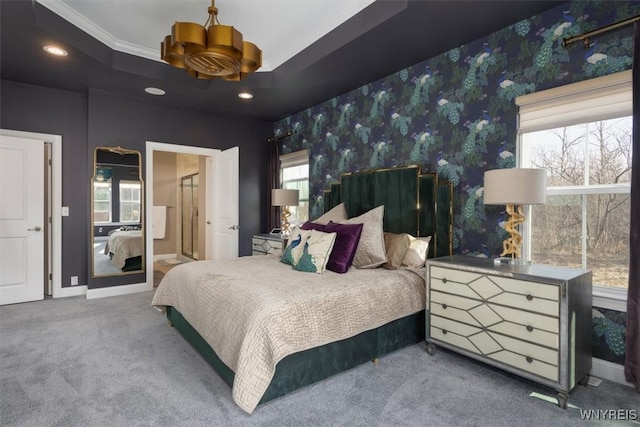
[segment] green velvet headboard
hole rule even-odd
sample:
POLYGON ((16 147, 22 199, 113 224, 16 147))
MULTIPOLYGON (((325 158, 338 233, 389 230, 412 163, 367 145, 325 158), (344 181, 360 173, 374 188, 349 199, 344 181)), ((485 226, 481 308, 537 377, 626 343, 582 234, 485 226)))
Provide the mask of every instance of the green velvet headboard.
POLYGON ((349 217, 357 216, 377 206, 384 205, 384 230, 393 233, 407 233, 419 237, 432 236, 429 252, 430 258, 452 254, 452 186, 449 182, 439 183, 436 173, 421 174, 419 165, 387 169, 379 169, 345 174, 341 176, 341 182, 332 184, 330 189, 323 192, 324 212, 343 202, 349 217))

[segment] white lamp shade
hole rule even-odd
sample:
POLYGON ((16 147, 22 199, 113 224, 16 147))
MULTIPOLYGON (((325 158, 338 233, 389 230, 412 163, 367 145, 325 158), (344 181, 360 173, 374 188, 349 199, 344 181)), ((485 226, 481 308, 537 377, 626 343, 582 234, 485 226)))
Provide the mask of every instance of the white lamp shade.
POLYGON ((483 191, 484 204, 497 205, 504 205, 508 204, 521 205, 533 205, 546 203, 546 170, 542 169, 522 168, 511 168, 486 171, 484 174, 484 193, 483 191))
POLYGON ((272 189, 272 206, 297 206, 299 203, 299 190, 285 189, 272 189))

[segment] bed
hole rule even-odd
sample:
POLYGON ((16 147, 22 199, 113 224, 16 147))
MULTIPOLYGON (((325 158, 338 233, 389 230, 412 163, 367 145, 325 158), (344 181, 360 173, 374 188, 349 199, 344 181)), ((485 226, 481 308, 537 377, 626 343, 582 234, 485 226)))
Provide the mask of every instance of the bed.
MULTIPOLYGON (((175 267, 165 275, 156 292, 152 304, 165 310, 169 321, 196 349, 232 388, 233 401, 250 414, 257 405, 424 339, 425 323, 425 294, 424 267, 405 267, 396 269, 352 267, 342 274, 327 270, 320 274, 298 271, 282 262, 277 255, 258 255, 225 262, 201 261, 175 267)), ((356 220, 384 206, 384 218, 380 218, 383 229, 391 235, 431 236, 429 256, 449 255, 451 251, 451 184, 438 182, 436 174, 421 175, 419 166, 370 171, 343 175, 340 182, 324 193, 325 213, 343 205, 348 217, 356 220)))
POLYGON ((108 239, 105 245, 104 253, 109 255, 113 264, 114 264, 123 271, 129 271, 140 270, 142 267, 142 255, 144 250, 142 230, 114 230, 109 233, 108 239))

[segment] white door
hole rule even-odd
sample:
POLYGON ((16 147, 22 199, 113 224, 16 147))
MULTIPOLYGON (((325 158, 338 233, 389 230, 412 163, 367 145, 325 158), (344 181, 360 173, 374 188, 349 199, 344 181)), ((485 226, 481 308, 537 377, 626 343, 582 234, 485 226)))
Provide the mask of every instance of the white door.
POLYGON ((213 188, 213 259, 225 259, 238 257, 239 223, 239 147, 234 147, 216 154, 213 160, 213 185, 209 188, 213 188))
POLYGON ((1 135, 0 140, 0 305, 39 300, 44 299, 44 145, 45 141, 1 135))

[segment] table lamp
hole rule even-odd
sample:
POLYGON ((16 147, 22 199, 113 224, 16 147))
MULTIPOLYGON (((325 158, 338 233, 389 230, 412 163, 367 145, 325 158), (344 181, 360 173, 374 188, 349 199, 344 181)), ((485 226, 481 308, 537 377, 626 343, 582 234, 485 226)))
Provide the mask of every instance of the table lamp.
POLYGON ((511 236, 503 241, 503 251, 500 255, 501 257, 510 256, 509 262, 513 264, 522 264, 520 247, 522 241, 522 237, 517 228, 520 224, 524 223, 525 219, 522 208, 523 205, 546 204, 546 170, 542 169, 522 168, 510 168, 485 171, 484 176, 484 189, 483 196, 485 205, 506 205, 506 211, 510 218, 505 225, 505 229, 511 236))
POLYGON ((291 214, 289 207, 292 206, 298 206, 299 202, 299 190, 285 189, 272 189, 272 206, 277 206, 281 207, 281 235, 286 238, 290 233, 290 226, 288 218, 291 214))

